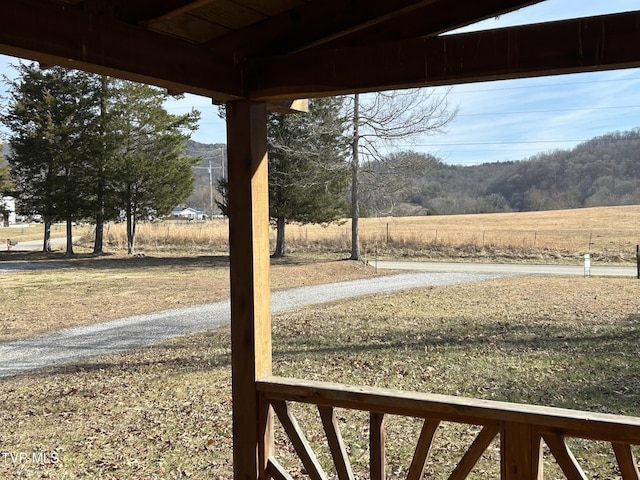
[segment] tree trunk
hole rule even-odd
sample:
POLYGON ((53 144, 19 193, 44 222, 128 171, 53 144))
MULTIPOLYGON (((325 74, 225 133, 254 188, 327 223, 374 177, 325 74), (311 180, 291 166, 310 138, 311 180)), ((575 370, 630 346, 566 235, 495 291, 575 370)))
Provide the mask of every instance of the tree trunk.
POLYGON ((276 241, 275 250, 271 257, 280 258, 285 256, 285 217, 278 217, 276 220, 276 241))
MULTIPOLYGON (((104 214, 105 209, 104 204, 105 176, 105 165, 106 159, 104 150, 105 146, 103 140, 103 151, 99 161, 97 191, 97 205, 96 224, 93 254, 103 254, 104 214)), ((107 77, 103 75, 101 78, 101 103, 100 107, 101 127, 101 135, 104 141, 105 131, 105 117, 107 110, 107 77)))
POLYGON ((104 177, 104 169, 103 165, 104 159, 100 159, 100 164, 98 167, 98 175, 96 196, 97 194, 96 203, 96 211, 95 222, 96 222, 93 254, 103 254, 104 210, 104 186, 105 182, 104 177))
POLYGON ((72 218, 68 214, 66 222, 66 255, 74 255, 73 246, 73 233, 72 229, 73 225, 72 218))
POLYGON ((44 226, 43 253, 51 252, 51 230, 52 220, 50 216, 43 216, 44 226))
POLYGON ((104 224, 104 213, 105 209, 104 204, 104 189, 105 187, 104 170, 102 167, 99 175, 97 195, 97 211, 95 219, 96 224, 95 231, 93 254, 103 254, 104 224))
POLYGON ((351 171, 352 180, 351 191, 351 217, 352 221, 351 250, 351 260, 360 260, 359 231, 359 202, 358 197, 359 151, 359 94, 354 94, 354 101, 353 132, 351 171))
POLYGON ((127 207, 127 217, 126 221, 127 227, 127 251, 129 255, 133 255, 135 250, 135 235, 136 221, 133 210, 130 204, 127 207))
POLYGON ((102 212, 99 212, 96 216, 96 221, 95 236, 94 243, 93 254, 102 254, 103 252, 104 225, 104 218, 102 212))
POLYGON ((135 250, 135 239, 136 219, 135 214, 136 210, 136 206, 133 204, 131 186, 127 186, 127 193, 126 218, 127 240, 127 251, 129 255, 133 255, 135 250))

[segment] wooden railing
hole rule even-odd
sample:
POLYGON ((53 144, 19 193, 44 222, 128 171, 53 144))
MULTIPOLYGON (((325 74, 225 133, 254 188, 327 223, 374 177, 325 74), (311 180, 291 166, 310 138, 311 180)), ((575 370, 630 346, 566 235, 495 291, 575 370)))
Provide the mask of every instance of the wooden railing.
MULTIPOLYGON (((257 387, 262 412, 274 411, 303 465, 306 473, 312 480, 323 480, 327 477, 291 411, 290 403, 299 402, 317 406, 337 475, 340 480, 353 480, 355 477, 335 413, 335 407, 370 412, 369 444, 370 456, 369 472, 372 480, 386 479, 385 440, 385 416, 390 414, 424 419, 422 428, 406 479, 417 480, 423 478, 435 435, 443 421, 481 426, 480 432, 450 474, 449 479, 466 479, 484 452, 497 436, 500 440, 500 477, 504 480, 542 479, 543 442, 569 480, 587 478, 564 439, 571 437, 611 443, 621 477, 625 480, 640 479, 638 468, 631 446, 640 444, 640 418, 545 407, 412 392, 274 377, 259 380, 257 387)), ((260 445, 266 479, 289 480, 293 478, 276 458, 271 445, 260 445)), ((269 442, 269 435, 265 435, 265 442, 269 442)))

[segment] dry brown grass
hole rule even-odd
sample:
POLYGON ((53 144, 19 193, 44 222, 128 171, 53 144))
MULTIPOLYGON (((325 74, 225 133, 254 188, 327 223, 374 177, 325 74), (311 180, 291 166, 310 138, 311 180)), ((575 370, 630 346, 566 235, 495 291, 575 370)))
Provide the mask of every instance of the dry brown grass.
MULTIPOLYGON (((640 241, 640 206, 624 206, 552 211, 445 216, 371 218, 361 219, 360 232, 362 247, 368 254, 395 257, 449 258, 554 261, 580 259, 584 253, 591 253, 594 259, 601 261, 628 262, 635 260, 635 247, 640 241)), ((317 226, 289 226, 287 232, 289 241, 299 248, 306 244, 311 246, 334 245, 345 252, 350 246, 350 221, 343 225, 317 226)))
MULTIPOLYGON (((228 221, 223 219, 204 222, 193 222, 170 220, 164 221, 140 223, 136 229, 136 245, 139 250, 163 251, 200 251, 204 250, 217 253, 228 253, 228 221)), ((125 252, 127 247, 126 224, 108 224, 105 229, 105 244, 107 249, 125 252)), ((93 231, 80 242, 87 243, 92 241, 93 231)))
MULTIPOLYGON (((565 262, 579 261, 585 253, 591 253, 594 260, 601 262, 626 263, 635 261, 635 247, 640 241, 640 206, 624 206, 538 212, 444 216, 370 218, 361 219, 360 230, 362 249, 369 257, 376 255, 386 258, 452 259, 506 261, 565 262)), ((228 226, 226 219, 205 223, 163 222, 140 225, 137 240, 139 250, 206 250, 222 253, 228 252, 227 236, 228 226)), ((345 254, 350 250, 350 220, 327 225, 288 225, 286 231, 288 252, 329 252, 345 254)), ((107 232, 107 244, 110 249, 124 249, 126 244, 124 225, 111 225, 107 232)), ((271 242, 276 241, 273 230, 271 242)))
MULTIPOLYGON (((478 284, 431 288, 310 308, 274 317, 274 373, 281 375, 620 413, 640 416, 640 372, 638 282, 620 278, 507 278, 478 284)), ((140 351, 94 359, 78 364, 41 370, 0 382, 0 452, 10 453, 56 451, 59 463, 0 462, 0 478, 104 479, 231 479, 231 402, 228 328, 181 337, 140 351)), ((121 256, 66 258, 56 254, 37 261, 73 263, 64 269, 0 275, 4 311, 14 315, 4 338, 15 338, 67 325, 214 300, 228 295, 226 259, 210 255, 179 259, 158 255, 139 258, 121 256)), ((272 278, 274 288, 369 275, 359 264, 341 261, 312 264, 294 259, 274 263, 272 278)), ((392 479, 404 477, 417 436, 417 423, 395 418, 389 420, 388 455, 392 479)), ((455 453, 471 439, 472 429, 464 427, 439 438, 428 474, 441 479, 457 460, 455 453)), ((366 478, 367 440, 366 419, 345 414, 348 424, 344 431, 359 478, 366 478)), ((590 478, 617 478, 606 449, 590 450, 579 444, 574 447, 590 478)), ((609 236, 637 225, 638 206, 602 211, 609 236)), ((538 232, 561 230, 580 238, 587 234, 571 224, 571 211, 550 220, 548 211, 534 222, 538 232)), ((494 447, 473 474, 474 479, 497 478, 494 447)), ((314 446, 323 443, 312 414, 300 409, 300 420, 314 446)), ((281 460, 292 463, 289 444, 281 434, 276 439, 281 460)), ((419 222, 451 221, 460 226, 464 217, 425 217, 419 222)), ((560 476, 552 461, 546 463, 552 479, 560 476)), ((38 256, 10 254, 5 258, 34 260, 38 256)), ((427 227, 409 223, 407 236, 427 227)), ((490 231, 488 220, 501 218, 490 214, 480 226, 490 231)), ((405 244, 393 254, 411 253, 405 244)), ((386 243, 386 220, 377 220, 382 228, 386 243)), ((438 235, 446 231, 446 223, 437 224, 438 235)), ((294 478, 304 478, 293 462, 294 478)), ((634 236, 615 241, 626 246, 634 236)), ((469 227, 485 216, 472 216, 469 227)), ((597 218, 593 208, 583 216, 597 218)), ((341 237, 344 225, 334 227, 341 237)))
MULTIPOLYGON (((32 224, 28 225, 17 225, 9 227, 0 228, 0 241, 4 241, 8 238, 22 242, 26 241, 39 240, 43 239, 43 224, 32 224)), ((62 237, 66 236, 66 226, 63 224, 54 224, 51 228, 51 234, 53 238, 62 237)), ((76 231, 84 233, 84 229, 76 228, 76 231)))

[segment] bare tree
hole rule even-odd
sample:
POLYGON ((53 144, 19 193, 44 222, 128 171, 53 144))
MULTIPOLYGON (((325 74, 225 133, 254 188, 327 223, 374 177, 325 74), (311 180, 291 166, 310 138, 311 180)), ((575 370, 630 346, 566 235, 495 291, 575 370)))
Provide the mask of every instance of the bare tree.
MULTIPOLYGON (((411 203, 424 204, 424 195, 430 182, 429 178, 443 167, 442 162, 432 154, 404 149, 396 152, 388 153, 382 160, 372 159, 360 164, 360 186, 358 190, 360 207, 366 209, 367 215, 376 216, 384 216, 407 215, 408 208, 404 202, 409 199, 411 203)), ((424 210, 424 205, 420 209, 424 210)))
POLYGON ((349 107, 351 112, 351 213, 352 223, 351 260, 360 260, 359 221, 359 188, 361 181, 362 165, 372 160, 381 160, 388 151, 397 146, 399 142, 410 143, 425 135, 431 135, 443 132, 447 124, 452 121, 457 113, 457 108, 451 108, 448 96, 450 89, 440 93, 425 89, 409 89, 398 91, 381 92, 365 95, 355 94, 349 107))

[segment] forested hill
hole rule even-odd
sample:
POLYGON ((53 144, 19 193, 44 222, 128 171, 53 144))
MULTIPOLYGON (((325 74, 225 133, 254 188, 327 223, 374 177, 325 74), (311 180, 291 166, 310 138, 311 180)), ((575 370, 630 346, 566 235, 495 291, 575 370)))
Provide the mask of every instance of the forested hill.
MULTIPOLYGON (((561 150, 540 154, 522 161, 489 163, 473 166, 459 166, 449 165, 432 156, 420 153, 406 152, 389 156, 382 162, 376 162, 365 166, 361 190, 363 197, 361 205, 366 215, 411 215, 477 213, 559 209, 583 207, 640 204, 640 127, 630 131, 611 133, 587 141, 570 150, 561 150)), ((194 192, 189 201, 190 205, 207 209, 210 204, 211 188, 208 170, 209 158, 213 158, 212 171, 214 183, 222 174, 222 164, 218 163, 226 148, 223 144, 207 145, 189 141, 187 154, 203 158, 193 171, 197 179, 194 192)))
POLYGON ((363 205, 370 215, 401 215, 479 213, 559 209, 583 207, 640 204, 640 127, 631 131, 611 133, 585 142, 570 150, 559 150, 537 155, 526 160, 515 162, 490 163, 468 167, 448 165, 432 157, 425 163, 427 155, 410 152, 405 152, 369 166, 372 171, 391 171, 394 163, 410 164, 416 161, 429 167, 420 170, 401 168, 403 179, 394 183, 403 187, 387 190, 381 202, 382 190, 380 181, 372 181, 363 205), (418 157, 407 162, 407 156, 418 157))

